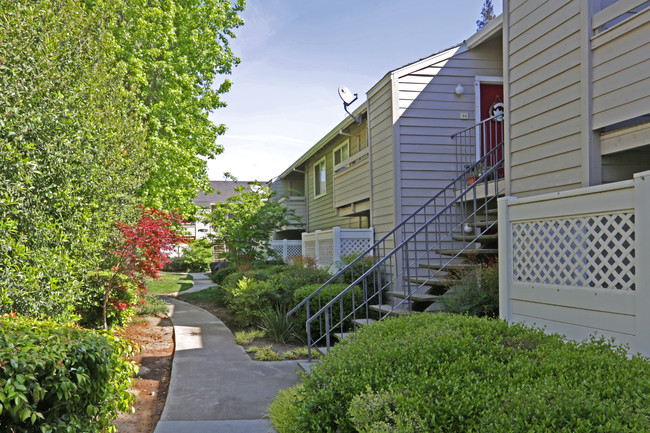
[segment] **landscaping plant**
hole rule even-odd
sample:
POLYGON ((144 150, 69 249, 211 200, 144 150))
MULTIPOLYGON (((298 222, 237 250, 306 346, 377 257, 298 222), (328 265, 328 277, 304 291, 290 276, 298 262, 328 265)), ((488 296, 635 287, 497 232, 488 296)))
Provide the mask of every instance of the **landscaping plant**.
POLYGON ((489 263, 478 265, 471 271, 462 276, 459 283, 451 288, 445 295, 440 298, 446 312, 461 314, 467 314, 480 317, 497 317, 499 312, 499 288, 498 263, 489 263))
POLYGON ((492 319, 442 313, 438 314, 417 314, 388 319, 362 328, 331 349, 330 353, 303 378, 303 388, 294 393, 285 393, 272 405, 271 420, 286 420, 274 425, 278 432, 464 432, 564 432, 568 433, 617 432, 647 432, 650 425, 650 383, 647 379, 650 363, 645 357, 628 355, 625 349, 603 339, 592 339, 583 343, 567 342, 559 335, 546 335, 543 331, 492 319))
POLYGON ((124 340, 102 331, 85 330, 76 326, 65 325, 49 320, 40 320, 10 315, 0 316, 0 432, 117 432, 112 423, 118 414, 127 410, 136 398, 127 390, 138 367, 125 359, 133 354, 134 348, 124 340))

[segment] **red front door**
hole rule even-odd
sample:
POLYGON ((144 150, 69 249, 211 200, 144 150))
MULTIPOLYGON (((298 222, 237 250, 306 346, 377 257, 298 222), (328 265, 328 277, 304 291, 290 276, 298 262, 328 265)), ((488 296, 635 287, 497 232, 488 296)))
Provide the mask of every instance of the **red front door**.
MULTIPOLYGON (((481 124, 480 129, 480 140, 478 144, 477 155, 481 158, 503 141, 503 115, 504 111, 503 98, 503 86, 500 84, 484 84, 480 83, 480 119, 481 121, 500 114, 501 116, 481 124)), ((487 162, 486 166, 490 167, 494 165, 503 158, 503 153, 500 149, 492 155, 487 162)), ((499 176, 503 176, 503 168, 499 168, 499 176)))

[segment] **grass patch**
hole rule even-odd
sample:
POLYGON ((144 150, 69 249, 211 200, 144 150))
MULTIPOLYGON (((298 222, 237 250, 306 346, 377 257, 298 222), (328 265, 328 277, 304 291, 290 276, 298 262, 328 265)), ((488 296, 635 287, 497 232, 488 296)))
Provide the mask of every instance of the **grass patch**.
POLYGON ((242 345, 246 345, 251 344, 254 339, 258 338, 262 338, 267 334, 262 330, 248 330, 244 331, 234 332, 235 339, 237 344, 242 345))
POLYGON ((182 294, 179 297, 179 299, 184 301, 191 302, 214 302, 218 292, 222 290, 217 286, 213 286, 197 292, 182 294))
POLYGON ((159 294, 181 292, 190 289, 193 285, 193 278, 191 275, 183 273, 172 273, 162 272, 160 274, 160 278, 147 281, 147 287, 148 293, 152 295, 159 294))
POLYGON ((136 307, 136 314, 140 316, 147 316, 163 314, 167 314, 167 306, 165 301, 155 296, 149 295, 145 295, 144 299, 145 303, 136 307))

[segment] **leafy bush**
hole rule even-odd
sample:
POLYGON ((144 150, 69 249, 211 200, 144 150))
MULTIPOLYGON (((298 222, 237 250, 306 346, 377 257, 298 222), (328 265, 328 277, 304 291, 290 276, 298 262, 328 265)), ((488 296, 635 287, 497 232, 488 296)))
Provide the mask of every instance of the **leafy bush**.
POLYGON ((80 317, 79 323, 84 327, 99 328, 103 326, 103 303, 106 287, 111 280, 116 288, 108 299, 107 318, 108 327, 125 325, 135 314, 135 308, 143 297, 135 281, 126 275, 102 271, 91 275, 88 279, 86 294, 83 303, 78 304, 77 311, 80 317))
POLYGON ((486 316, 491 317, 497 317, 499 309, 499 287, 498 264, 492 264, 478 267, 473 271, 466 274, 461 278, 461 283, 450 290, 441 300, 447 312, 461 314, 467 314, 480 317, 486 316))
POLYGON ((163 269, 168 272, 204 272, 209 271, 209 266, 213 259, 212 243, 207 239, 199 239, 191 242, 187 247, 182 250, 182 254, 180 256, 172 258, 171 260, 163 269))
POLYGON ((0 324, 0 430, 22 432, 56 432, 63 431, 86 432, 115 431, 112 422, 119 413, 127 410, 135 398, 127 391, 137 367, 125 359, 133 354, 133 347, 125 341, 104 332, 86 330, 76 327, 62 325, 50 320, 39 320, 17 317, 1 316, 0 324))
POLYGON ((248 330, 244 331, 239 331, 234 333, 235 340, 237 344, 241 345, 245 345, 250 344, 257 338, 262 338, 267 334, 262 330, 248 330))
POLYGON ((229 265, 225 267, 220 269, 219 269, 213 273, 212 273, 210 277, 212 281, 216 284, 222 284, 224 279, 231 274, 235 272, 237 272, 237 268, 233 265, 229 265))
MULTIPOLYGON (((331 295, 329 288, 323 289, 324 302, 321 300, 320 304, 317 296, 310 301, 310 315, 316 313, 327 302, 340 294, 343 289, 347 288, 347 286, 335 285, 331 285, 331 295)), ((294 299, 296 305, 320 288, 321 284, 317 283, 304 286, 294 292, 294 299)), ((306 339, 306 320, 307 322, 306 308, 303 307, 295 313, 295 321, 297 325, 297 332, 301 337, 306 339)), ((343 311, 346 316, 352 312, 353 304, 353 294, 352 291, 343 297, 343 311)), ((314 322, 311 327, 312 340, 316 340, 322 336, 318 327, 317 322, 314 322)), ((353 289, 355 299, 358 305, 363 296, 361 290, 358 286, 353 289)), ((352 321, 353 317, 349 317, 344 323, 344 330, 347 330, 352 321)), ((336 307, 337 320, 338 322, 338 316, 339 308, 336 307)), ((333 333, 338 329, 333 329, 333 333)))
POLYGON ((650 381, 645 379, 650 365, 645 357, 629 357, 624 348, 617 347, 602 339, 581 343, 565 342, 558 335, 546 335, 543 331, 490 319, 447 314, 419 314, 390 319, 365 327, 334 347, 328 355, 303 378, 304 389, 284 407, 284 415, 291 414, 295 422, 290 429, 275 425, 279 433, 290 431, 313 432, 400 431, 453 432, 485 431, 496 432, 550 431, 557 432, 647 432, 650 424, 650 381))
POLYGON ((300 384, 286 389, 280 390, 273 402, 269 406, 269 417, 276 430, 283 433, 303 433, 297 422, 297 412, 298 408, 296 402, 300 401, 302 385, 300 384))

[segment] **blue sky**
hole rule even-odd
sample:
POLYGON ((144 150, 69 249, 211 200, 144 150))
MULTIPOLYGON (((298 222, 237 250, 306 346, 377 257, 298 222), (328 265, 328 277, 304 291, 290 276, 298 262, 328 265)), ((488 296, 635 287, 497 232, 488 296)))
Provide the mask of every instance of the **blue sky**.
MULTIPOLYGON (((243 15, 246 24, 236 31, 237 37, 230 45, 242 61, 230 78, 233 82, 232 91, 222 96, 229 106, 214 111, 210 117, 215 123, 225 123, 228 129, 217 141, 225 147, 225 152, 207 163, 211 180, 222 180, 224 172, 229 172, 240 180, 268 180, 278 175, 346 116, 337 91, 338 86, 344 84, 360 97, 353 107, 365 100, 365 93, 389 71, 461 42, 475 32, 483 0, 370 0, 247 0, 247 7, 243 15)), ((501 1, 494 2, 496 15, 501 13, 501 1)))

